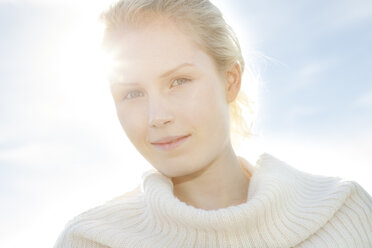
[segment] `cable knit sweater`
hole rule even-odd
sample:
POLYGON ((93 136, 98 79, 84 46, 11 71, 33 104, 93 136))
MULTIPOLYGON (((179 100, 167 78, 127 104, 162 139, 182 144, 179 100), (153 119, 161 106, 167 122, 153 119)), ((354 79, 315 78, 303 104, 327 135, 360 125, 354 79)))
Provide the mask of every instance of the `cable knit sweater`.
POLYGON ((172 181, 158 172, 151 171, 144 174, 140 193, 133 196, 122 197, 90 210, 73 219, 59 237, 55 247, 101 248, 106 247, 118 248, 131 247, 257 247, 360 247, 364 248, 372 247, 372 197, 355 182, 345 181, 338 178, 311 175, 297 170, 265 152, 260 157, 254 168, 247 168, 252 175, 248 192, 247 203, 216 210, 197 209, 182 202, 174 196, 172 181))

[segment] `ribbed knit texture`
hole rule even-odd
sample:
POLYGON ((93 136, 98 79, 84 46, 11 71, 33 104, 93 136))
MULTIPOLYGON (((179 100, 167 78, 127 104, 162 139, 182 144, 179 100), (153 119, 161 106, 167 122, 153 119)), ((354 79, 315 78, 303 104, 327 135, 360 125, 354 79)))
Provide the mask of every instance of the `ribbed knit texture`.
POLYGON ((345 181, 338 178, 317 176, 298 171, 269 154, 265 153, 260 156, 254 168, 248 168, 252 174, 246 203, 217 210, 209 210, 197 209, 182 202, 173 195, 173 185, 170 179, 155 171, 149 171, 143 175, 142 192, 134 196, 117 199, 83 213, 71 221, 57 241, 55 248, 97 248, 110 247, 114 248, 135 247, 260 247, 349 247, 372 247, 372 197, 355 182, 345 181))

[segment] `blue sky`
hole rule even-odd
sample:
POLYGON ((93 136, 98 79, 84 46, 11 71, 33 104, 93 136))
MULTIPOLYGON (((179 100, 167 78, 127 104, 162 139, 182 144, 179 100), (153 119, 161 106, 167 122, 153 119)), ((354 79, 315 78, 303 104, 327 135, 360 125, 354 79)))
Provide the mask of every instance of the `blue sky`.
MULTIPOLYGON (((107 86, 101 73, 98 53, 100 32, 96 21, 97 13, 105 3, 84 1, 0 0, 0 144, 0 192, 3 203, 0 207, 0 239, 3 247, 51 247, 66 221, 82 211, 101 203, 136 186, 142 171, 149 166, 129 144, 117 120, 107 86), (130 161, 140 161, 137 165, 130 161)), ((221 1, 216 1, 237 33, 248 62, 253 61, 259 68, 262 80, 259 97, 256 131, 259 136, 259 145, 248 145, 239 153, 244 156, 249 148, 268 151, 298 168, 309 172, 343 177, 357 181, 371 193, 372 187, 368 176, 372 165, 372 46, 372 2, 366 0, 318 1, 221 1)))

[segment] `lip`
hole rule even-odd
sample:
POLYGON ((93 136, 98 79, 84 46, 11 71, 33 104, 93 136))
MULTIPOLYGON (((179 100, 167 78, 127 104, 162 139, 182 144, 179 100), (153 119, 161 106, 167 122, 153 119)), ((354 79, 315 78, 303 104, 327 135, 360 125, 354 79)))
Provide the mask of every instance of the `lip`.
POLYGON ((187 140, 191 135, 190 133, 189 135, 181 136, 172 136, 163 138, 151 143, 153 145, 159 149, 167 151, 175 148, 179 146, 187 140))

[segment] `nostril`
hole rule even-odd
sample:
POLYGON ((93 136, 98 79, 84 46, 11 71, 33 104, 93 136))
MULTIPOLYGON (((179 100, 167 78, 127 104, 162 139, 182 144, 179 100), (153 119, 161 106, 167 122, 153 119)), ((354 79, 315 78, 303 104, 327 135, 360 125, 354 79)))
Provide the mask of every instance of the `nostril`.
POLYGON ((171 120, 167 119, 155 119, 157 120, 153 120, 150 122, 150 126, 155 127, 160 127, 168 124, 171 123, 171 120))

